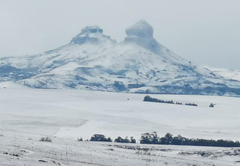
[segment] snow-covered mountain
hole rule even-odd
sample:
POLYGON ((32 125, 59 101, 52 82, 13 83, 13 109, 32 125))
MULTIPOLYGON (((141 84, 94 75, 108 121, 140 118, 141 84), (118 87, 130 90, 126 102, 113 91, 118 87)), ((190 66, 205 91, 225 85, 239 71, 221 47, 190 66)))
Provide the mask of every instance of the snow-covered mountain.
POLYGON ((187 94, 203 94, 226 95, 240 95, 240 80, 234 80, 223 76, 204 67, 197 66, 186 60, 178 56, 157 42, 153 36, 153 28, 146 21, 142 20, 131 26, 126 29, 127 35, 123 42, 118 43, 110 37, 103 34, 103 30, 98 26, 88 26, 82 29, 81 33, 73 38, 70 43, 59 48, 45 52, 38 55, 18 57, 8 57, 0 59, 0 81, 12 81, 32 88, 83 89, 106 91, 119 91, 143 93, 164 93, 187 94))
POLYGON ((240 70, 226 69, 211 69, 211 71, 217 75, 219 75, 225 78, 233 80, 240 81, 240 70))

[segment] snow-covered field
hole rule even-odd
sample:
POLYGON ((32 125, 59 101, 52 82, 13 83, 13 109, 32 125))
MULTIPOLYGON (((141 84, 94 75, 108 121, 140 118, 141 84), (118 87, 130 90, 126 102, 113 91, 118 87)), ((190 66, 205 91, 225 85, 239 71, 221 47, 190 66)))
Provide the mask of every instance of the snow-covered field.
POLYGON ((240 98, 212 96, 193 96, 171 95, 149 95, 153 97, 165 100, 171 100, 186 103, 195 103, 199 105, 198 107, 189 106, 143 102, 144 94, 115 93, 105 92, 66 90, 42 90, 17 88, 0 88, 0 161, 1 165, 111 165, 184 165, 236 165, 240 160, 238 148, 189 147, 185 146, 155 146, 135 144, 123 144, 91 142, 77 142, 77 138, 81 137, 85 140, 90 138, 93 134, 103 134, 114 139, 118 136, 124 137, 131 136, 139 140, 141 133, 156 131, 159 136, 164 136, 168 131, 174 135, 180 135, 191 138, 223 139, 240 140, 240 98), (53 143, 41 142, 38 140, 44 136, 52 137, 53 143), (214 108, 208 108, 210 103, 216 104, 214 108), (19 154, 18 158, 11 154, 19 154), (42 162, 38 160, 43 160, 48 162, 42 162))

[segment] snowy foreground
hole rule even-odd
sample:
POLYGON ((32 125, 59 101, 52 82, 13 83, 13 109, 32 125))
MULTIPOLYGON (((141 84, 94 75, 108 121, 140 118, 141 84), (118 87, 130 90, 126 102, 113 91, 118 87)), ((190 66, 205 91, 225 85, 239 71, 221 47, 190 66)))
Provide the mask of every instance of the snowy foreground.
POLYGON ((0 89, 0 165, 20 165, 32 165, 36 166, 41 165, 101 165, 105 166, 122 165, 127 166, 152 165, 172 165, 191 166, 196 165, 223 166, 240 164, 240 148, 199 147, 189 146, 185 146, 128 144, 112 143, 90 142, 86 141, 78 142, 77 138, 89 139, 94 134, 103 134, 114 139, 118 136, 132 136, 138 140, 142 133, 156 131, 160 137, 169 132, 175 136, 179 134, 186 137, 191 138, 222 139, 240 140, 240 98, 223 97, 201 96, 161 95, 152 95, 150 96, 164 100, 171 100, 184 103, 195 103, 199 105, 198 107, 178 105, 143 102, 144 94, 138 94, 114 93, 102 92, 59 90, 44 90, 24 89, 17 87, 11 88, 0 89), (52 138, 52 143, 40 142, 39 139, 44 136, 48 136, 52 138), (214 108, 207 107, 211 103, 216 104, 214 108))

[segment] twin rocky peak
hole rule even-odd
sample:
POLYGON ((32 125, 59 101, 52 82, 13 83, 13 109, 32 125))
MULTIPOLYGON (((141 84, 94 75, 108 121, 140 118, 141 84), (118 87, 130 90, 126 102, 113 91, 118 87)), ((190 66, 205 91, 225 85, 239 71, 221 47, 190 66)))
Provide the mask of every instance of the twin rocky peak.
MULTIPOLYGON (((153 37, 153 27, 144 20, 141 20, 127 28, 126 27, 126 32, 127 36, 124 40, 124 42, 134 42, 139 45, 154 52, 155 53, 159 53, 160 49, 159 44, 153 37)), ((82 29, 80 34, 79 34, 72 39, 70 43, 75 44, 80 44, 88 43, 95 44, 99 44, 107 42, 113 44, 117 44, 116 40, 112 40, 111 37, 107 36, 103 34, 103 29, 96 25, 94 26, 88 26, 82 29)))
POLYGON ((240 81, 223 77, 206 68, 195 65, 189 61, 182 58, 163 46, 154 39, 152 26, 142 20, 125 29, 127 35, 123 41, 118 43, 110 37, 105 35, 103 30, 98 26, 88 26, 82 29, 80 34, 74 37, 69 44, 63 46, 37 55, 29 56, 0 58, 0 82, 12 81, 32 88, 51 89, 81 89, 105 91, 144 93, 186 94, 217 95, 240 95, 240 81))

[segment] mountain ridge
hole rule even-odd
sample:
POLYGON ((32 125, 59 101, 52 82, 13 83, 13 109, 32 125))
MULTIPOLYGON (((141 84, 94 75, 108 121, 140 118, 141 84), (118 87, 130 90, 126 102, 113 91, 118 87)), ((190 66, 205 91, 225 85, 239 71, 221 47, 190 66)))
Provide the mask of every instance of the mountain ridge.
POLYGON ((127 35, 123 41, 118 43, 109 36, 103 34, 103 30, 98 26, 88 26, 82 29, 81 33, 72 38, 70 43, 56 49, 50 50, 38 55, 17 57, 0 58, 0 81, 12 81, 33 88, 56 89, 82 89, 106 91, 131 92, 138 93, 160 93, 183 94, 227 95, 236 96, 240 95, 240 80, 233 80, 225 77, 204 67, 197 66, 177 55, 156 41, 153 35, 153 28, 146 21, 142 20, 130 26, 126 30, 127 35))

